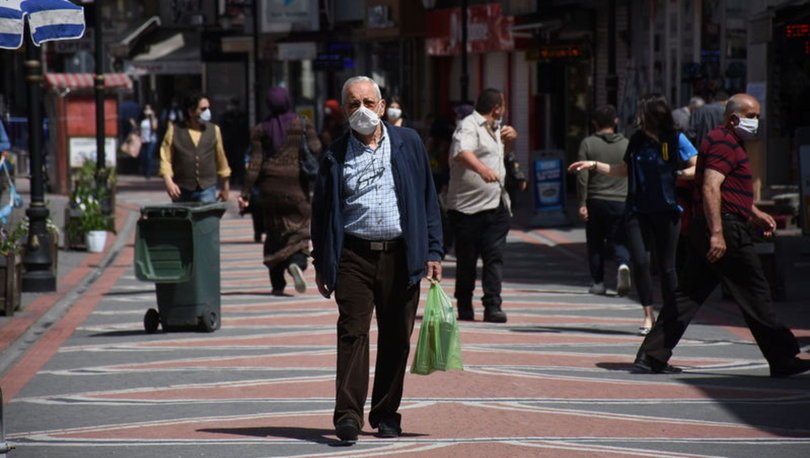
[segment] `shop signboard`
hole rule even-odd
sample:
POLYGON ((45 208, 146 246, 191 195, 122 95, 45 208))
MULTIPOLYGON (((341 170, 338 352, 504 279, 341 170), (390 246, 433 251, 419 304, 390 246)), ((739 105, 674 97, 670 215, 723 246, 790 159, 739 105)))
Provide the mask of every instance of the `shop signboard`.
POLYGON ((539 212, 548 211, 558 211, 563 209, 565 196, 564 189, 564 173, 562 160, 555 158, 535 159, 533 166, 534 182, 534 192, 535 210, 539 212))
POLYGON ((542 151, 535 154, 532 164, 533 186, 533 192, 535 207, 535 214, 531 225, 545 227, 563 226, 570 224, 565 214, 566 200, 564 152, 556 151, 542 151))
MULTIPOLYGON (((514 24, 514 17, 503 15, 500 3, 481 4, 468 7, 468 16, 467 21, 468 37, 467 52, 480 53, 506 51, 512 51, 515 47, 514 39, 511 29, 514 24)), ((460 8, 450 8, 429 11, 426 16, 427 20, 426 29, 426 51, 429 55, 442 56, 447 56, 460 54, 462 37, 460 8)))
POLYGON ((318 0, 261 0, 260 19, 261 17, 260 30, 264 33, 274 33, 296 31, 319 31, 319 15, 318 0))
MULTIPOLYGON (((69 163, 71 168, 77 168, 83 166, 86 161, 96 162, 96 137, 70 137, 68 142, 69 148, 69 163)), ((116 139, 112 137, 105 137, 105 162, 107 167, 115 167, 116 163, 116 139)))

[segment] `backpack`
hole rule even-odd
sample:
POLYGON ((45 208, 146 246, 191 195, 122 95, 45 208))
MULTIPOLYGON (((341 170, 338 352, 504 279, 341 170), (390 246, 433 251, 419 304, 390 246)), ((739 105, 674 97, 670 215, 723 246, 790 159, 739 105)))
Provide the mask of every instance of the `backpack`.
POLYGON ((642 131, 638 131, 631 137, 624 160, 628 163, 628 211, 642 214, 676 212, 680 213, 681 209, 677 202, 676 193, 676 172, 679 168, 680 162, 679 141, 677 133, 661 145, 651 140, 642 131))

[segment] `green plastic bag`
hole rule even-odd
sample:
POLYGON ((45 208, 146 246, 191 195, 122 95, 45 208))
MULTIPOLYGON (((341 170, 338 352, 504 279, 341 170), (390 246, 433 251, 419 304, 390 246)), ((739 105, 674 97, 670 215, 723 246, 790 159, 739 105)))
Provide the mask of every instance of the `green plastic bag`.
POLYGON ((453 307, 448 297, 437 282, 432 282, 427 298, 411 371, 415 374, 426 375, 436 370, 463 370, 459 332, 453 307))

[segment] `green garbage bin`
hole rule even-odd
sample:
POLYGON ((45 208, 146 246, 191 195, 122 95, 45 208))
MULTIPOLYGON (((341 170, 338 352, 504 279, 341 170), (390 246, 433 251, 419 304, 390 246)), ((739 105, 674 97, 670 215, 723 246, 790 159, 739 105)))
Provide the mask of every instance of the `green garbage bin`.
POLYGON ((197 203, 172 203, 158 206, 146 206, 141 209, 141 219, 137 222, 134 260, 136 276, 140 281, 155 282, 158 310, 149 309, 144 316, 144 326, 147 333, 155 333, 159 325, 166 331, 178 328, 194 327, 207 332, 212 332, 220 327, 221 317, 220 276, 220 242, 219 233, 220 219, 227 207, 222 203, 205 204, 197 203))

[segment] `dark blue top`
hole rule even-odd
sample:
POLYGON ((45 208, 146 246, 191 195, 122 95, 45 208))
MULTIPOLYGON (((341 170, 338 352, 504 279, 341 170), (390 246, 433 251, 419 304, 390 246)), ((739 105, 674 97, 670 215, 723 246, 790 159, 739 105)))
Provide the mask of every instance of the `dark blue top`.
POLYGON ((682 208, 678 205, 676 197, 676 171, 685 168, 689 159, 696 155, 697 151, 681 132, 664 143, 657 143, 641 131, 637 131, 631 138, 624 159, 628 166, 628 181, 627 212, 645 214, 671 212, 681 212, 682 208), (666 147, 667 157, 663 154, 666 147))
MULTIPOLYGON (((417 284, 424 275, 426 261, 439 261, 443 257, 441 220, 437 196, 433 182, 427 154, 419 135, 412 129, 396 127, 386 124, 391 144, 391 159, 397 203, 399 208, 402 233, 406 249, 406 260, 409 277, 409 285, 417 284)), ((344 237, 343 198, 342 194, 343 167, 348 146, 350 131, 336 140, 325 152, 322 157, 318 176, 316 180, 312 208, 311 237, 313 245, 313 263, 317 273, 329 292, 334 292, 344 237)))

